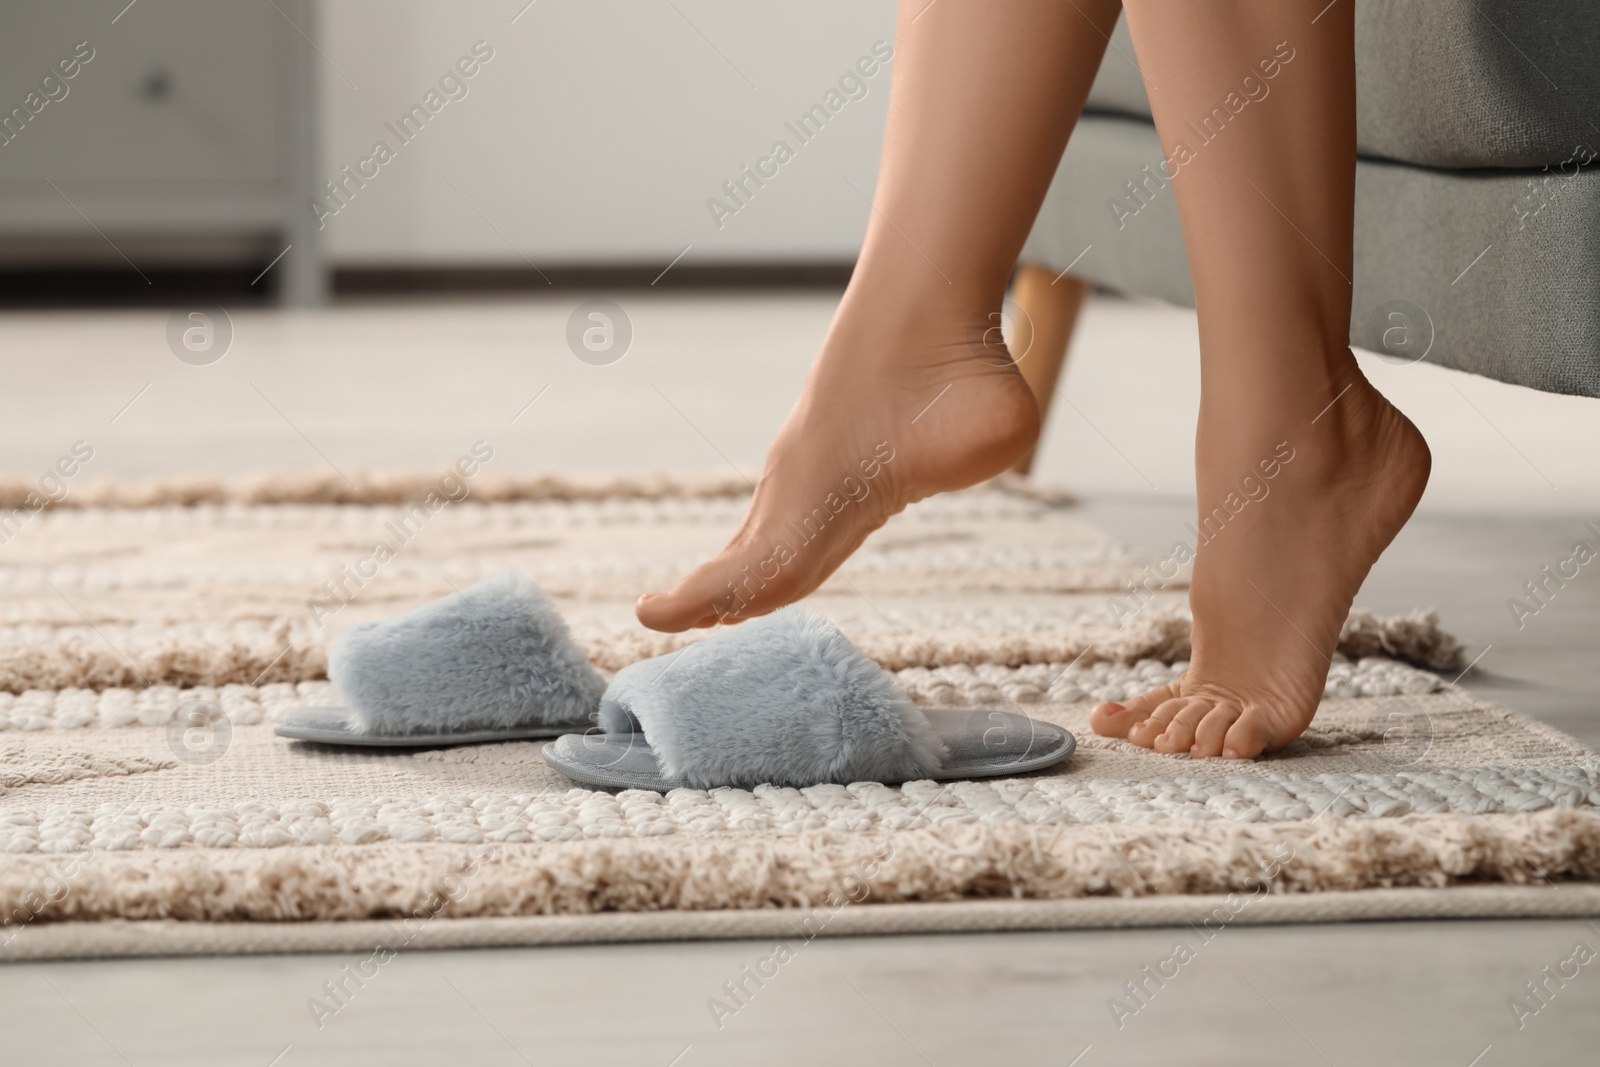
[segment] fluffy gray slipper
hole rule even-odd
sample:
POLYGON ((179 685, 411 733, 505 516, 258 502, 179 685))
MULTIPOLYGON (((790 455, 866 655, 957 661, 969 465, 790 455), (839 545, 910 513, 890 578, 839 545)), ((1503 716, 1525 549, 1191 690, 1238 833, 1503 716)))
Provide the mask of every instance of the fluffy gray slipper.
POLYGON ((900 691, 891 678, 826 620, 793 607, 723 632, 673 654, 629 665, 617 674, 601 700, 599 730, 563 736, 542 749, 546 761, 576 781, 605 788, 672 789, 769 784, 800 787, 823 783, 971 778, 1017 774, 1049 766, 1071 755, 1076 740, 1064 729, 1010 712, 979 710, 920 710, 900 691))
POLYGON ((350 706, 342 708, 306 708, 288 716, 275 727, 279 736, 326 743, 371 746, 424 746, 551 737, 591 725, 606 683, 573 641, 563 619, 533 581, 510 570, 410 612, 378 622, 357 624, 344 633, 329 654, 329 677, 350 706))

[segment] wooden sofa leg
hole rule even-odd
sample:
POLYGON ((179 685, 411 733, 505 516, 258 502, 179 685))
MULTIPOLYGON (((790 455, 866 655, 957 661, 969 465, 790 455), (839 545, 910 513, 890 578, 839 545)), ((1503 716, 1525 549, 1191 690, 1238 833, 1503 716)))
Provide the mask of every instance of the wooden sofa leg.
MULTIPOLYGON (((1011 298, 1017 310, 1013 324, 1012 353, 1038 404, 1042 427, 1047 419, 1055 389, 1083 302, 1090 288, 1089 283, 1069 275, 1060 275, 1046 267, 1023 263, 1017 267, 1013 280, 1011 298)), ((1029 474, 1034 458, 1032 451, 1013 468, 1019 474, 1029 474)))

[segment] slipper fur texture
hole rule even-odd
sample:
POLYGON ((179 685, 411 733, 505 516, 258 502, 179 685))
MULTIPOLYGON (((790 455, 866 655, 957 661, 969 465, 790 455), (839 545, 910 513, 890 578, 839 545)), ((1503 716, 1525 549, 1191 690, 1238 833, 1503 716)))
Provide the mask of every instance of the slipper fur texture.
POLYGON ((591 721, 606 683, 573 640, 565 621, 533 580, 509 570, 397 617, 354 625, 341 636, 329 654, 328 675, 363 725, 376 734, 403 734, 426 731, 446 725, 454 729, 502 729, 531 724, 570 725, 591 721))
POLYGON ((880 667, 858 650, 829 621, 794 606, 730 629, 673 654, 633 664, 618 672, 601 701, 600 724, 607 733, 644 733, 666 776, 697 788, 763 783, 803 786, 825 781, 903 781, 928 777, 941 765, 946 751, 928 721, 880 667))

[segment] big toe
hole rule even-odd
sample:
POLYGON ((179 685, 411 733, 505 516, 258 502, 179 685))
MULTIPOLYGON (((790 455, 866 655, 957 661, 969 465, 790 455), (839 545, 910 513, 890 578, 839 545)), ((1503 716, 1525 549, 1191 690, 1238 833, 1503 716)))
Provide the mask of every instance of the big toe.
POLYGON ((1108 701, 1099 703, 1090 713, 1090 727, 1100 736, 1125 738, 1134 726, 1146 720, 1165 701, 1176 698, 1179 694, 1179 682, 1158 687, 1130 700, 1125 704, 1108 701))
POLYGON ((706 612, 704 601, 682 594, 681 586, 668 593, 646 593, 639 598, 635 606, 636 617, 642 625, 655 631, 673 633, 715 624, 715 614, 706 612))
POLYGON ((662 632, 676 632, 744 621, 769 613, 796 598, 796 587, 782 576, 774 580, 763 579, 755 573, 755 567, 743 565, 729 553, 725 553, 689 574, 669 592, 644 594, 636 603, 636 616, 645 627, 662 632))

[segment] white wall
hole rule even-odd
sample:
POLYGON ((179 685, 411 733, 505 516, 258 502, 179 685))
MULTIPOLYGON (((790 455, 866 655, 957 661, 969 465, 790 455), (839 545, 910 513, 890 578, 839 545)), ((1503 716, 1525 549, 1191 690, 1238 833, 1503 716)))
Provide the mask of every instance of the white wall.
POLYGON ((336 265, 463 262, 513 265, 594 261, 668 261, 692 243, 684 262, 853 258, 870 210, 860 195, 872 193, 889 87, 889 68, 866 80, 866 95, 843 106, 812 141, 803 145, 784 126, 815 104, 880 40, 892 43, 892 0, 537 0, 524 10, 527 0, 323 0, 321 35, 325 171, 358 163, 380 138, 397 152, 339 213, 324 220, 328 254, 336 265), (468 96, 444 105, 413 142, 404 145, 384 126, 412 107, 480 39, 495 53, 468 84, 468 96), (797 151, 736 215, 717 227, 706 204, 741 167, 767 155, 778 138, 797 151))

